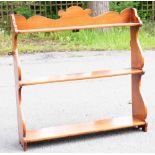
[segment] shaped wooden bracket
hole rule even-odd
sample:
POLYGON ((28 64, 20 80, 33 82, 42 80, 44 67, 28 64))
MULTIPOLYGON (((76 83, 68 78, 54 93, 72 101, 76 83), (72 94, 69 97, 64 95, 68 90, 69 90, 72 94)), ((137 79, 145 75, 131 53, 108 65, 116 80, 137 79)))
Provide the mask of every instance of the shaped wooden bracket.
MULTIPOLYGON (((145 120, 147 116, 147 109, 145 104, 141 95, 141 88, 140 90, 141 78, 142 74, 140 75, 136 74, 138 75, 132 75, 132 109, 133 117, 145 121, 145 120)), ((130 27, 131 43, 130 41, 131 49, 131 67, 134 69, 141 69, 142 71, 144 64, 144 58, 142 52, 142 51, 138 38, 139 26, 132 26, 134 27, 130 27)), ((138 18, 137 11, 134 9, 132 12, 132 17, 134 21, 136 19, 134 18, 141 20, 138 18)), ((147 121, 143 127, 143 130, 146 131, 147 131, 147 121)))

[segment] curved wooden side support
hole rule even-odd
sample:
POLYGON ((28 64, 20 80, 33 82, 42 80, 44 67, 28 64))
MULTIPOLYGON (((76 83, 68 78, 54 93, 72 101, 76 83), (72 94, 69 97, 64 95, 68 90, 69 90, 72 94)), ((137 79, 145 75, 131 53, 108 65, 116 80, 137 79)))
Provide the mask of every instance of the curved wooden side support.
MULTIPOLYGON (((147 116, 147 109, 144 102, 142 97, 141 94, 140 88, 141 78, 142 75, 132 75, 132 113, 134 118, 137 118, 143 121, 145 121, 145 120, 147 116)), ((144 64, 144 59, 138 38, 138 36, 139 26, 135 27, 130 27, 131 39, 131 43, 130 41, 131 47, 131 67, 134 69, 141 69, 142 71, 144 64)), ((147 129, 147 122, 144 127, 143 125, 143 130, 146 131, 147 129)))
POLYGON ((141 27, 137 26, 133 26, 135 27, 130 27, 131 41, 130 40, 131 50, 131 67, 135 69, 142 69, 144 65, 144 58, 143 56, 141 47, 138 39, 138 35, 139 29, 141 27))
POLYGON ((18 71, 19 71, 19 68, 17 66, 16 55, 12 56, 14 57, 14 69, 15 79, 15 83, 16 99, 17 113, 18 127, 19 141, 22 146, 24 149, 25 151, 27 147, 25 146, 27 146, 24 141, 24 139, 23 141, 24 137, 26 137, 26 127, 23 115, 22 108, 21 100, 22 98, 21 93, 22 89, 19 85, 19 78, 21 78, 21 77, 18 71))
POLYGON ((26 138, 26 127, 24 119, 22 110, 22 106, 21 101, 22 103, 22 98, 21 93, 22 89, 19 85, 19 81, 21 78, 21 72, 20 72, 21 70, 19 66, 18 67, 17 54, 19 53, 13 55, 14 61, 14 67, 15 81, 15 85, 16 97, 17 113, 18 127, 19 141, 25 151, 27 148, 27 144, 23 141, 25 140, 23 140, 25 136, 26 138))
POLYGON ((12 14, 11 16, 16 33, 17 32, 21 30, 43 29, 54 28, 71 27, 84 26, 88 26, 88 25, 93 27, 93 25, 108 24, 121 24, 126 23, 124 24, 131 23, 140 23, 137 17, 135 16, 133 21, 131 17, 133 10, 134 9, 130 8, 125 9, 120 13, 114 11, 110 11, 101 15, 95 17, 91 17, 90 15, 92 11, 93 10, 87 9, 84 10, 84 9, 78 6, 71 6, 73 7, 69 7, 66 11, 60 10, 58 13, 60 17, 59 19, 52 19, 41 16, 33 16, 28 19, 27 20, 24 16, 18 15, 14 15, 12 14))
MULTIPOLYGON (((134 27, 130 27, 130 33, 131 39, 130 43, 131 47, 131 67, 134 68, 138 69, 142 69, 144 65, 144 58, 143 56, 141 47, 139 42, 138 35, 139 30, 140 26, 132 26, 134 27)), ((142 22, 138 16, 136 9, 132 9, 131 12, 131 20, 133 21, 137 21, 138 19, 139 23, 143 24, 142 23, 142 22)))
POLYGON ((18 127, 19 141, 25 151, 27 148, 27 144, 24 140, 24 137, 26 137, 26 127, 23 116, 21 101, 21 90, 22 92, 21 88, 16 87, 16 95, 17 109, 17 115, 18 123, 18 127))
MULTIPOLYGON (((130 27, 130 33, 131 39, 130 43, 131 47, 131 67, 135 69, 142 69, 144 65, 144 58, 143 56, 141 47, 139 42, 138 35, 140 27, 141 26, 132 26, 134 27, 130 27)), ((141 23, 142 25, 142 22, 138 16, 137 14, 137 10, 136 9, 132 9, 131 12, 131 20, 135 22, 136 21, 138 20, 140 24, 141 23)))
POLYGON ((15 79, 16 81, 14 82, 19 83, 17 82, 21 80, 21 66, 18 54, 18 50, 17 45, 18 40, 17 39, 18 35, 16 34, 17 28, 15 24, 15 20, 14 16, 11 15, 11 24, 12 38, 12 53, 14 60, 14 65, 15 75, 15 79))
POLYGON ((13 47, 13 51, 12 51, 14 63, 14 67, 15 81, 15 85, 16 97, 17 113, 18 127, 19 141, 25 151, 27 148, 27 144, 24 140, 24 137, 26 137, 26 127, 25 122, 23 117, 22 106, 21 102, 22 98, 21 93, 22 89, 19 84, 19 81, 22 79, 21 74, 21 68, 20 61, 18 56, 17 43, 17 36, 14 32, 13 34, 12 43, 13 47))
POLYGON ((132 75, 132 109, 133 117, 136 118, 141 119, 139 120, 145 121, 145 120, 147 116, 147 109, 144 102, 142 97, 141 94, 140 86, 141 80, 141 76, 143 75, 138 74, 140 75, 132 75))
MULTIPOLYGON (((141 120, 145 121, 147 116, 147 109, 142 97, 141 94, 140 88, 141 78, 142 75, 138 74, 140 75, 132 75, 132 113, 134 118, 137 118, 141 120)), ((131 67, 134 69, 141 69, 142 71, 144 64, 144 58, 142 52, 142 51, 138 38, 139 26, 133 26, 135 27, 130 27, 130 31, 131 39, 130 43, 131 47, 131 67)), ((141 23, 142 23, 137 14, 137 12, 134 8, 132 11, 132 21, 140 20, 138 21, 141 23)), ((146 124, 142 127, 143 131, 147 131, 147 121, 146 124)))
POLYGON ((131 22, 135 22, 143 24, 142 23, 142 22, 139 16, 138 15, 137 10, 135 8, 131 8, 131 12, 130 17, 131 22))

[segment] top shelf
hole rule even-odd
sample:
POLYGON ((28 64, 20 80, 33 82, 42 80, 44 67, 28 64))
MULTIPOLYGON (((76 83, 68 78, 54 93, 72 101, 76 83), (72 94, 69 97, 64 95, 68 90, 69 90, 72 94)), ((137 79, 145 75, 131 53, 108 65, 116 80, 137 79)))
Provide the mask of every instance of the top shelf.
POLYGON ((74 30, 86 29, 99 28, 107 28, 114 27, 118 27, 123 26, 121 27, 128 26, 141 26, 141 24, 139 23, 120 23, 116 24, 103 24, 95 25, 79 26, 74 26, 66 27, 52 28, 48 28, 36 29, 22 30, 18 30, 17 33, 27 33, 42 32, 55 32, 59 31, 74 30))
POLYGON ((56 31, 73 30, 85 29, 96 28, 105 28, 121 26, 139 26, 143 25, 137 14, 137 10, 133 8, 129 8, 125 9, 120 13, 114 11, 110 11, 95 17, 90 16, 93 10, 89 9, 84 9, 78 6, 71 6, 73 7, 69 7, 66 11, 60 10, 57 14, 61 17, 58 19, 52 19, 41 16, 36 15, 31 17, 27 20, 24 16, 15 14, 11 14, 12 27, 14 32, 17 33, 22 33, 43 32, 52 32, 56 31))

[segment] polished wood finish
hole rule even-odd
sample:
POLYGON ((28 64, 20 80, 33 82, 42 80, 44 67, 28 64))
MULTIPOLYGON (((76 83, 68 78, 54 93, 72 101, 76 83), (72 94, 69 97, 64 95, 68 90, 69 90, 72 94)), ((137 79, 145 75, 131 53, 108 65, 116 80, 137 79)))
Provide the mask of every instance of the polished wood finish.
POLYGON ((18 29, 17 34, 28 33, 43 32, 55 32, 60 31, 75 30, 85 29, 100 28, 105 28, 118 27, 123 26, 121 27, 128 26, 141 26, 141 24, 139 23, 120 23, 118 24, 101 24, 97 25, 93 24, 95 25, 80 26, 75 26, 65 27, 51 28, 35 29, 21 30, 19 30, 18 29))
POLYGON ((69 125, 46 128, 38 130, 27 130, 27 134, 25 138, 24 137, 24 141, 28 143, 33 142, 46 140, 51 139, 55 139, 67 137, 76 136, 80 135, 93 133, 106 131, 110 130, 114 130, 118 129, 127 128, 146 125, 145 124, 145 121, 142 121, 138 119, 130 117, 122 117, 118 118, 114 118, 101 120, 97 120, 93 122, 80 123, 69 125))
POLYGON ((138 40, 138 35, 139 29, 142 23, 137 14, 136 9, 124 9, 121 13, 113 12, 108 12, 96 17, 91 17, 90 15, 92 11, 89 9, 83 9, 77 6, 73 6, 64 11, 59 11, 60 19, 49 19, 45 17, 39 16, 34 16, 27 19, 20 15, 11 14, 12 34, 13 38, 12 40, 13 48, 12 46, 13 51, 12 51, 14 63, 15 85, 17 105, 17 110, 19 141, 25 151, 27 148, 27 144, 33 142, 51 139, 55 139, 64 137, 80 135, 99 132, 118 129, 125 128, 134 127, 139 128, 146 132, 147 130, 147 109, 145 104, 141 95, 140 86, 141 78, 144 72, 143 69, 144 64, 144 60, 141 49, 140 44, 138 40), (34 80, 23 81, 21 68, 20 61, 18 54, 17 43, 17 38, 20 33, 45 32, 71 30, 75 31, 81 29, 98 28, 115 27, 117 26, 129 26, 131 39, 130 43, 131 49, 131 68, 127 69, 115 70, 109 70, 93 71, 89 73, 83 73, 71 74, 59 76, 55 76, 48 78, 43 79, 39 78, 34 80), (82 123, 64 126, 54 127, 44 129, 34 130, 27 130, 22 110, 22 87, 30 85, 70 81, 91 79, 109 77, 127 75, 131 74, 132 96, 131 94, 132 102, 132 116, 125 118, 116 118, 96 121, 88 123, 82 123))
POLYGON ((90 79, 103 78, 107 77, 120 76, 132 74, 144 74, 144 71, 139 69, 124 69, 120 70, 102 70, 85 73, 83 73, 69 74, 60 76, 59 74, 59 76, 55 76, 47 78, 40 78, 37 80, 38 79, 26 81, 19 81, 19 83, 20 87, 25 86, 40 84, 51 83, 61 82, 70 81, 83 80, 90 79))
POLYGON ((135 9, 131 8, 126 9, 124 10, 120 13, 112 11, 103 14, 99 16, 93 17, 90 16, 90 15, 92 11, 89 9, 85 9, 85 10, 77 6, 73 6, 69 8, 65 11, 61 10, 59 12, 60 19, 51 19, 41 16, 33 16, 28 19, 27 20, 24 16, 18 15, 11 14, 13 15, 11 15, 15 29, 16 34, 17 33, 22 33, 43 32, 50 32, 54 31, 71 30, 79 29, 98 28, 110 27, 119 26, 139 26, 142 24, 138 17, 139 16, 134 16, 134 19, 132 16, 132 12, 135 12, 135 9))

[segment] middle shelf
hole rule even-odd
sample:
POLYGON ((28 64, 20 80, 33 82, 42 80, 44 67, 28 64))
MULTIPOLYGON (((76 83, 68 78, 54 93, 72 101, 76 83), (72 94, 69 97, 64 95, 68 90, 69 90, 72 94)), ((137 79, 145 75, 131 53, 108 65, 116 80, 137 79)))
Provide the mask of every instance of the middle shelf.
POLYGON ((36 79, 32 79, 24 81, 19 81, 19 85, 20 87, 24 86, 40 84, 51 83, 61 82, 70 81, 82 80, 89 79, 101 78, 108 77, 119 76, 133 74, 143 74, 144 72, 143 70, 139 69, 133 69, 129 68, 127 69, 111 70, 99 70, 90 72, 82 73, 69 74, 63 75, 57 75, 50 77, 41 77, 36 79))

